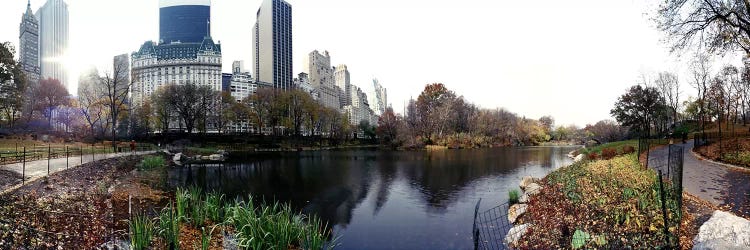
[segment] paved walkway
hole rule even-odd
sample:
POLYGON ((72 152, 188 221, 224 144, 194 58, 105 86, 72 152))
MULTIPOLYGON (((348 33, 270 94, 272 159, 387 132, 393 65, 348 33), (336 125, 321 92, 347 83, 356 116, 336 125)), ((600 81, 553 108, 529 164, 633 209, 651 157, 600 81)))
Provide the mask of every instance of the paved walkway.
MULTIPOLYGON (((158 152, 156 151, 140 151, 142 152, 129 153, 110 153, 106 154, 84 155, 82 160, 80 156, 73 156, 66 158, 49 159, 49 173, 52 173, 81 165, 92 161, 118 157, 132 155, 143 155, 158 152)), ((48 175, 48 161, 46 160, 29 161, 25 163, 25 175, 27 179, 31 179, 48 175)), ((0 165, 0 169, 8 170, 16 172, 19 174, 23 174, 24 168, 22 163, 13 163, 15 164, 0 165)))
MULTIPOLYGON (((693 152, 693 140, 684 144, 676 144, 684 147, 683 184, 684 191, 716 205, 725 207, 733 212, 746 217, 750 217, 750 171, 737 169, 712 162, 699 159, 693 152)), ((668 151, 668 147, 661 147, 650 152, 649 158, 649 162, 653 162, 656 157, 666 157, 668 151)))

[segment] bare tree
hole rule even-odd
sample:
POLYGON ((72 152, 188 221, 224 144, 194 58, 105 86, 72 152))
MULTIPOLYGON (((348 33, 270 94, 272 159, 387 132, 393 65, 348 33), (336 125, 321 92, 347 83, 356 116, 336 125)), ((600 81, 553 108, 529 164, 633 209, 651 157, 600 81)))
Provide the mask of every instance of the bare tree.
POLYGON ((679 120, 677 120, 678 109, 680 105, 679 99, 680 95, 680 86, 678 78, 675 74, 668 72, 660 72, 654 82, 657 88, 661 94, 672 114, 672 122, 675 123, 679 120))
POLYGON ((705 132, 706 114, 706 98, 710 83, 710 68, 709 59, 707 55, 703 54, 697 54, 690 66, 692 75, 692 78, 690 83, 698 92, 699 115, 701 127, 703 132, 705 132))
POLYGON ((96 137, 95 127, 96 127, 106 114, 104 104, 104 100, 102 93, 103 92, 100 85, 98 85, 99 77, 97 72, 94 71, 89 74, 79 81, 78 94, 78 104, 82 115, 88 125, 92 137, 96 137))
POLYGON ((712 52, 727 52, 738 48, 750 54, 750 1, 704 0, 665 0, 659 7, 654 20, 661 31, 665 32, 673 50, 682 50, 694 45, 698 45, 707 49, 712 52))
MULTIPOLYGON (((127 60, 114 60, 113 68, 112 72, 107 72, 101 77, 99 79, 105 100, 104 106, 108 109, 111 120, 111 125, 112 141, 115 142, 117 139, 117 125, 120 113, 128 110, 126 105, 127 97, 131 84, 128 80, 128 68, 129 66, 127 60)), ((114 151, 117 151, 117 143, 112 143, 114 151)))

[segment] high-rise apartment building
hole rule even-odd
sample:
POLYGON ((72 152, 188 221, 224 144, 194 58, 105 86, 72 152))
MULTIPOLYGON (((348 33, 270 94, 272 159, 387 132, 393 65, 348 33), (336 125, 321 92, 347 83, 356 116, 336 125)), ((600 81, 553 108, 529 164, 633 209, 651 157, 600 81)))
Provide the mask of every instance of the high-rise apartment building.
POLYGON ((199 43, 203 41, 203 38, 210 34, 210 0, 161 0, 159 12, 160 16, 159 31, 159 43, 170 43, 174 42, 191 43, 199 43))
POLYGON ((63 85, 70 90, 68 83, 68 74, 64 64, 64 61, 68 47, 69 41, 69 16, 67 4, 62 0, 48 0, 35 14, 39 22, 39 54, 41 78, 45 79, 50 78, 58 79, 63 85))
POLYGON ((370 105, 375 113, 378 116, 383 114, 388 106, 387 99, 387 93, 385 88, 379 83, 378 79, 373 79, 373 84, 374 90, 370 98, 371 98, 370 105))
POLYGON ((283 0, 263 0, 261 5, 256 14, 256 22, 252 29, 252 63, 255 77, 257 82, 267 83, 278 89, 286 90, 291 88, 293 82, 292 55, 292 8, 290 4, 283 0))
POLYGON ((237 74, 244 73, 246 72, 244 66, 244 61, 240 61, 233 61, 232 66, 232 74, 237 74))
POLYGON ((309 53, 308 59, 304 61, 304 70, 308 75, 310 83, 314 86, 327 85, 332 86, 334 85, 333 74, 333 69, 331 66, 331 58, 327 50, 322 54, 316 50, 309 53))
POLYGON ((347 66, 342 64, 334 68, 334 77, 335 85, 342 91, 340 100, 341 102, 341 106, 352 105, 352 97, 351 99, 352 92, 352 88, 350 78, 350 74, 347 68, 347 66))
POLYGON ((26 12, 22 15, 22 19, 20 24, 19 47, 19 62, 29 82, 34 83, 38 82, 41 76, 41 70, 39 64, 39 22, 32 12, 30 5, 30 0, 29 0, 27 6, 26 12))

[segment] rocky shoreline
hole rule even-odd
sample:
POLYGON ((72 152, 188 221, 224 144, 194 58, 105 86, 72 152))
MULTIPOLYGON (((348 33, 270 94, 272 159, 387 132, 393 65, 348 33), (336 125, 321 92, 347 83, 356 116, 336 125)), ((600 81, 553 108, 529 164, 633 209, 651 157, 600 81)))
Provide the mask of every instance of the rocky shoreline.
MULTIPOLYGON (((542 186, 538 184, 542 177, 541 178, 537 178, 530 176, 524 176, 518 185, 524 193, 518 198, 518 204, 511 205, 508 210, 508 222, 515 225, 508 231, 504 240, 504 243, 508 245, 515 245, 522 237, 533 225, 529 223, 519 223, 519 218, 528 210, 528 203, 531 197, 541 192, 542 186)), ((583 160, 584 156, 583 154, 576 154, 577 150, 573 150, 566 155, 573 160, 573 163, 583 160)), ((569 164, 561 167, 562 168, 569 166, 569 164)))

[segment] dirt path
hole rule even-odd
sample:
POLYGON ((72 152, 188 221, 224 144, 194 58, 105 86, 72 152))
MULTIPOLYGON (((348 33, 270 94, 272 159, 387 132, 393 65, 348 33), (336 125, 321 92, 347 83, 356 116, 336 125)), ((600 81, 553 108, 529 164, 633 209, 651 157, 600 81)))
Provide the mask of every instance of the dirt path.
MULTIPOLYGON (((746 218, 750 218, 750 171, 744 171, 707 161, 702 160, 695 156, 693 152, 693 141, 683 144, 677 144, 684 147, 683 186, 685 192, 689 193, 731 212, 746 218)), ((668 147, 660 147, 650 152, 649 158, 649 162, 653 162, 657 158, 665 157, 668 153, 668 147)))

